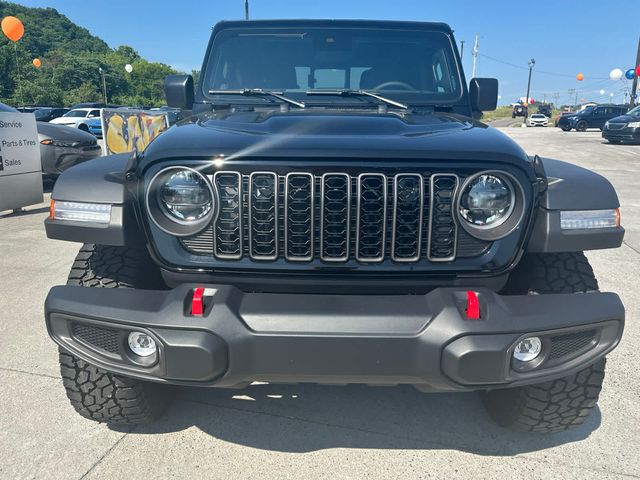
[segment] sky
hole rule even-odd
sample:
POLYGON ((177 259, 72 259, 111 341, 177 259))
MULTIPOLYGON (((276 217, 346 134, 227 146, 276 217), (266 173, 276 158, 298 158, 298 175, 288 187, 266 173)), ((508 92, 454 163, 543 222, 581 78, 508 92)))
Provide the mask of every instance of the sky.
MULTIPOLYGON (((614 67, 626 70, 634 66, 640 31, 640 10, 631 7, 637 0, 539 0, 535 2, 516 0, 250 0, 250 18, 257 19, 290 18, 330 18, 383 19, 445 22, 452 26, 457 42, 464 41, 463 62, 467 79, 471 78, 473 61, 472 52, 475 33, 479 36, 476 76, 499 78, 501 104, 506 104, 526 95, 529 58, 535 59, 530 97, 536 100, 555 101, 557 95, 560 104, 573 103, 575 95, 569 96, 569 89, 577 89, 577 100, 623 103, 623 92, 630 87, 630 82, 609 80, 609 73, 614 67), (584 79, 581 83, 574 77, 583 72, 584 79)), ((83 0, 16 0, 21 4, 34 7, 52 7, 107 42, 112 47, 129 44, 148 60, 163 62, 183 71, 200 68, 212 27, 217 21, 244 18, 244 0, 108 0, 96 3, 83 0)))

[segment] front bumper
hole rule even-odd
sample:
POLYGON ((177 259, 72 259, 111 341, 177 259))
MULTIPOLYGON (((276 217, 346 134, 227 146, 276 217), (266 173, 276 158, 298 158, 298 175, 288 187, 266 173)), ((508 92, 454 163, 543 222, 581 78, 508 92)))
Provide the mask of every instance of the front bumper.
POLYGON ((176 384, 239 387, 254 381, 284 383, 377 384, 412 384, 426 391, 449 391, 497 388, 541 382, 573 373, 598 360, 615 347, 621 338, 624 322, 624 306, 614 293, 565 294, 530 296, 501 296, 487 289, 477 289, 481 312, 480 320, 468 320, 466 314, 466 291, 458 288, 438 288, 425 295, 366 296, 362 295, 305 295, 246 293, 230 285, 208 285, 214 295, 209 297, 202 317, 189 315, 193 285, 182 285, 172 290, 158 291, 57 286, 50 291, 44 307, 48 332, 59 345, 79 357, 109 371, 141 379, 176 384), (543 338, 544 350, 536 368, 512 364, 512 351, 517 340, 535 334, 543 338), (143 331, 153 336, 159 346, 157 357, 149 363, 129 352, 126 339, 131 330, 143 331))
POLYGON ((610 130, 605 127, 602 132, 602 137, 608 140, 618 141, 621 142, 636 143, 640 142, 640 128, 626 128, 614 130, 610 130))

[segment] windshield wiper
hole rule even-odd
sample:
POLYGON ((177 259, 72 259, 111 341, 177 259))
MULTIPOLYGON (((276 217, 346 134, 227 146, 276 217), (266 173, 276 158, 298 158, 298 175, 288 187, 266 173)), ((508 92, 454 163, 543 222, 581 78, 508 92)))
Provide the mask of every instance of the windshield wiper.
POLYGON ((349 97, 350 96, 362 96, 371 97, 376 99, 389 105, 404 109, 409 109, 408 105, 398 102, 371 92, 365 90, 349 89, 338 89, 334 90, 310 90, 306 91, 306 95, 332 95, 349 97))
POLYGON ((305 108, 305 104, 292 99, 286 97, 281 94, 284 92, 278 92, 260 89, 261 88, 255 88, 251 89, 225 90, 209 90, 209 95, 233 95, 256 96, 270 96, 278 99, 286 103, 296 106, 300 108, 305 108))

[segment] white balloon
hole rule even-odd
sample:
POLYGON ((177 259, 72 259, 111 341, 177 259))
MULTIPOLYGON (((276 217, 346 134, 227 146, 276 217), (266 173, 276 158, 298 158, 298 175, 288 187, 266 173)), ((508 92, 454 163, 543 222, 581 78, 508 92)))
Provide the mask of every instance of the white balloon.
POLYGON ((622 70, 618 68, 616 68, 611 71, 609 76, 611 80, 616 81, 621 79, 623 75, 624 74, 622 70))
POLYGON ((600 95, 604 95, 606 93, 604 89, 602 89, 599 91, 600 95))
POLYGON ((133 69, 132 65, 130 64, 126 64, 124 68, 125 68, 126 72, 131 73, 133 69))

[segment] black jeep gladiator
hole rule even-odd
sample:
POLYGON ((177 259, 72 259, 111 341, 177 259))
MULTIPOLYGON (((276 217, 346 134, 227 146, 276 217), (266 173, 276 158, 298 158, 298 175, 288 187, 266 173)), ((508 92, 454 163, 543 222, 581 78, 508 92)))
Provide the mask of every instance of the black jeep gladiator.
POLYGON ((176 385, 241 388, 253 382, 392 385, 409 384, 425 392, 480 391, 491 416, 504 426, 527 431, 556 431, 580 424, 595 407, 604 377, 605 357, 621 340, 625 309, 616 293, 602 293, 583 250, 620 247, 623 237, 616 193, 608 181, 595 173, 561 161, 530 157, 507 136, 473 119, 497 106, 497 80, 475 77, 467 86, 451 28, 443 24, 405 21, 225 21, 214 28, 196 89, 190 76, 169 76, 164 84, 168 105, 192 112, 142 151, 100 158, 65 171, 54 188, 46 231, 50 238, 83 243, 65 286, 54 286, 46 299, 45 314, 49 334, 59 346, 62 377, 70 401, 81 415, 100 422, 133 423, 149 421, 161 412, 176 385))

